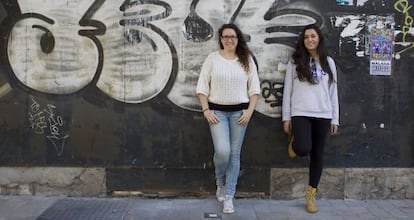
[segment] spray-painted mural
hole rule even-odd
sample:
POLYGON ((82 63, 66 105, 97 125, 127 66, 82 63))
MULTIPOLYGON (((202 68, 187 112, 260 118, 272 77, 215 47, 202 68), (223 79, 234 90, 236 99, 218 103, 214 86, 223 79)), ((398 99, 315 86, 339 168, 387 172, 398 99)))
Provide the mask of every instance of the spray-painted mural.
MULTIPOLYGON (((328 164, 332 166, 413 166, 413 117, 410 113, 414 107, 412 83, 414 78, 410 71, 414 54, 413 2, 406 0, 387 1, 383 0, 323 1, 317 0, 123 0, 3 0, 0 5, 0 26, 2 68, 0 72, 1 134, 0 143, 1 165, 123 165, 151 167, 211 167, 212 148, 207 126, 202 117, 195 90, 200 68, 207 55, 218 48, 217 29, 224 23, 235 23, 240 26, 258 64, 262 93, 247 135, 242 163, 253 167, 292 166, 285 155, 286 138, 281 130, 280 115, 285 68, 299 33, 304 25, 315 23, 320 26, 326 35, 330 54, 337 62, 341 111, 341 133, 330 141, 328 164), (391 77, 374 77, 369 75, 370 31, 374 29, 388 28, 394 31, 394 49, 391 77), (367 158, 368 151, 376 158, 367 158)), ((295 166, 302 166, 306 161, 299 162, 295 166)))

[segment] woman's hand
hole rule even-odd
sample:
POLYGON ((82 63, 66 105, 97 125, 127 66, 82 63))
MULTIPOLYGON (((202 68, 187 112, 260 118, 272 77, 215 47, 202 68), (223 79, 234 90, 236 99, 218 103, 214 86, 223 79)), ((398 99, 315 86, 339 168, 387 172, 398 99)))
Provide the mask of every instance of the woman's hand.
POLYGON ((291 125, 291 121, 284 121, 283 124, 283 129, 285 133, 289 135, 291 132, 292 127, 291 125))
POLYGON ((338 130, 338 125, 331 124, 330 133, 330 135, 336 135, 338 130))
POLYGON ((203 112, 204 116, 208 122, 212 124, 215 124, 219 123, 219 119, 217 117, 214 113, 214 111, 212 111, 208 109, 203 112))
POLYGON ((238 124, 241 125, 247 124, 249 122, 251 117, 253 113, 254 112, 247 109, 246 110, 242 110, 242 114, 238 120, 238 124))

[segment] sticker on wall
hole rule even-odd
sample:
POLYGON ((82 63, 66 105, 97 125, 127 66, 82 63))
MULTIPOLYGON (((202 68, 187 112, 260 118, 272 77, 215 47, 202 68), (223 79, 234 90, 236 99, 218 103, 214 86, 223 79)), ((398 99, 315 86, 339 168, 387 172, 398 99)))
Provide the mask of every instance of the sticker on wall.
POLYGON ((371 29, 371 42, 370 73, 372 75, 391 75, 391 68, 393 48, 393 43, 394 31, 391 29, 371 29))
POLYGON ((336 2, 338 5, 342 5, 353 6, 354 5, 353 1, 354 2, 353 0, 336 0, 336 2))

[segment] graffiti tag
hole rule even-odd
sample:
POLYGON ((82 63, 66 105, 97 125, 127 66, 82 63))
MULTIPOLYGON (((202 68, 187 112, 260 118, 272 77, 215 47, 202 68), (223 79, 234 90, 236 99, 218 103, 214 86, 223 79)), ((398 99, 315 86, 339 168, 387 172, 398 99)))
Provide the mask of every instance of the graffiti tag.
POLYGON ((46 137, 50 142, 53 146, 56 151, 58 156, 62 155, 66 139, 70 136, 67 134, 62 134, 60 131, 64 124, 64 122, 61 116, 54 113, 56 106, 51 104, 47 104, 47 108, 43 108, 36 100, 32 98, 32 103, 30 106, 28 116, 29 114, 29 118, 30 126, 35 134, 47 134, 46 137))
POLYGON ((409 9, 411 9, 412 5, 409 5, 408 1, 406 0, 399 0, 395 2, 394 6, 395 10, 396 10, 404 15, 404 25, 402 28, 402 32, 403 38, 402 36, 403 43, 409 43, 407 47, 396 53, 399 54, 400 54, 410 49, 414 48, 414 42, 406 42, 407 34, 410 34, 410 30, 412 29, 413 23, 413 19, 411 15, 409 13, 409 9))

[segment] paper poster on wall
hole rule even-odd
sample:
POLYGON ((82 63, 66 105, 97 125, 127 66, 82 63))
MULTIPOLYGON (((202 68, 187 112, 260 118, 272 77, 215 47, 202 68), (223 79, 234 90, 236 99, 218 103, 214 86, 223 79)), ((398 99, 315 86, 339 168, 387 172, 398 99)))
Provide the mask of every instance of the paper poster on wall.
POLYGON ((370 74, 373 75, 391 75, 391 69, 393 49, 393 45, 394 31, 391 29, 371 29, 371 39, 370 74))

